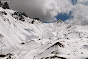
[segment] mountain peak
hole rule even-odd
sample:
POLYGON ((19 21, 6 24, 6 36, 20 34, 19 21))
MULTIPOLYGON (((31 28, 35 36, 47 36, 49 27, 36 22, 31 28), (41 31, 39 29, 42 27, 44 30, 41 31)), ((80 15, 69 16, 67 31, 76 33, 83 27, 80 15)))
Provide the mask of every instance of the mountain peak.
POLYGON ((59 23, 60 22, 61 23, 64 21, 60 19, 56 22, 59 23))
MULTIPOLYGON (((7 56, 4 55, 6 55, 10 53, 11 54, 10 57, 14 59, 14 58, 17 59, 30 59, 28 58, 33 59, 41 59, 41 58, 43 59, 48 57, 51 58, 51 57, 54 58, 62 58, 73 59, 77 58, 75 59, 80 59, 80 57, 86 58, 87 56, 88 58, 88 53, 86 53, 88 48, 88 26, 83 26, 68 24, 64 23, 64 25, 62 20, 58 20, 57 22, 53 23, 42 23, 41 21, 29 18, 30 17, 27 17, 25 13, 23 13, 16 11, 12 11, 14 10, 0 8, 0 50, 1 56, 5 56, 4 59, 6 58, 10 58, 7 56)), ((0 57, 0 59, 1 58, 3 57, 0 57)))
POLYGON ((3 2, 0 0, 0 7, 2 7, 4 9, 10 9, 9 4, 8 6, 8 2, 1 3, 3 2))

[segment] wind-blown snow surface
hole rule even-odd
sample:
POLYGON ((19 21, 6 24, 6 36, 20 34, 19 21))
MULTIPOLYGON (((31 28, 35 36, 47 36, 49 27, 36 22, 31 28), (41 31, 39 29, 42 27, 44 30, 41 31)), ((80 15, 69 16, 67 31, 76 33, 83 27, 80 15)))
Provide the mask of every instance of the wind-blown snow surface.
MULTIPOLYGON (((60 21, 53 23, 43 23, 37 20, 34 20, 34 23, 33 20, 33 19, 28 18, 24 16, 25 21, 23 21, 15 19, 16 15, 13 15, 15 17, 12 17, 12 15, 15 11, 11 10, 5 10, 1 8, 0 7, 0 12, 4 11, 8 14, 6 15, 2 13, 0 13, 0 54, 5 54, 5 55, 9 53, 12 54, 11 58, 16 59, 62 59, 60 58, 65 59, 87 59, 88 57, 88 28, 87 24, 86 26, 73 25, 64 23, 65 22, 60 21), (33 24, 31 23, 33 22, 33 24)), ((0 57, 0 59, 5 59, 9 57, 7 56, 3 58, 0 57)))

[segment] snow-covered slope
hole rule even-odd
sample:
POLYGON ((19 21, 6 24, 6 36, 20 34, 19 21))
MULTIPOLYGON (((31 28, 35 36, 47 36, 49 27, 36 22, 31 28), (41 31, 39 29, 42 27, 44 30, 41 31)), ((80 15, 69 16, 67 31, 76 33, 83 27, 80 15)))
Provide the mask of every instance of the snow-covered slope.
POLYGON ((29 17, 25 17, 25 16, 21 14, 20 16, 19 13, 12 10, 4 9, 0 8, 0 59, 12 58, 15 59, 87 59, 88 57, 88 26, 84 26, 76 25, 67 24, 60 20, 54 23, 42 23, 41 21, 37 20, 30 19, 29 17))

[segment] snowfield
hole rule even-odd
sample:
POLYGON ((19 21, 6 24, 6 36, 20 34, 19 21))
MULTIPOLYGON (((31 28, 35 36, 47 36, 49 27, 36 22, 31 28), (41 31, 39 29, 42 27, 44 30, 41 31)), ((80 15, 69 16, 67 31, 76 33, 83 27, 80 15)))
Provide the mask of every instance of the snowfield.
POLYGON ((77 25, 67 24, 64 22, 60 20, 54 23, 42 23, 42 22, 38 20, 31 19, 28 17, 23 16, 25 15, 20 15, 20 17, 18 13, 14 14, 16 11, 11 10, 7 9, 4 9, 0 8, 0 59, 8 59, 6 58, 11 59, 88 59, 88 26, 86 25, 87 26, 83 26, 77 25), (22 17, 21 19, 19 18, 22 17))

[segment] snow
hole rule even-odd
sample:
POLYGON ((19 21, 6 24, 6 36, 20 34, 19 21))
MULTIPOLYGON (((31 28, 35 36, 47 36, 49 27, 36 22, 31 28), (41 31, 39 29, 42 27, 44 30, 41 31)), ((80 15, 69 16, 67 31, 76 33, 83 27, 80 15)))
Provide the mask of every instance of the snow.
MULTIPOLYGON (((56 56, 61 57, 63 57, 67 59, 84 59, 88 58, 88 28, 87 24, 86 26, 77 25, 67 24, 65 22, 61 21, 61 20, 54 23, 42 23, 42 22, 38 20, 31 19, 28 17, 24 17, 25 21, 21 21, 21 20, 14 18, 19 16, 13 15, 12 17, 11 13, 12 15, 15 11, 7 9, 4 9, 0 8, 0 12, 4 11, 8 14, 7 15, 0 13, 0 54, 4 54, 7 55, 5 54, 11 53, 12 55, 11 57, 14 59, 44 59, 48 57, 50 59, 50 57, 56 56), (33 25, 31 22, 34 20, 34 21, 33 25), (60 43, 57 43, 58 41, 60 43), (55 45, 56 42, 57 44, 55 45)), ((1 56, 0 59, 5 59, 9 57, 7 56, 3 58, 1 56)))

